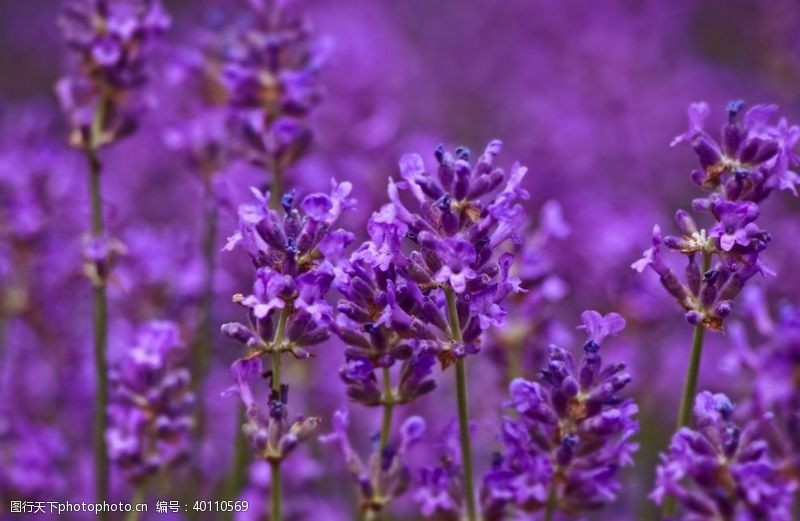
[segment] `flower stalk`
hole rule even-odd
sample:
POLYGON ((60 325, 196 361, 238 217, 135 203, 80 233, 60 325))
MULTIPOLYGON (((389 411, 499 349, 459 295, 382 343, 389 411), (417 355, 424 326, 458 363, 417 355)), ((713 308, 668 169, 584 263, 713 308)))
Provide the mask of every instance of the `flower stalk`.
MULTIPOLYGON (((107 501, 109 474, 108 452, 105 439, 106 425, 106 411, 108 400, 108 383, 106 350, 108 331, 106 282, 105 266, 100 266, 98 261, 98 269, 93 281, 93 335, 95 370, 97 385, 94 415, 94 429, 93 433, 94 453, 95 487, 97 501, 107 501)), ((92 121, 89 138, 85 148, 88 165, 88 169, 91 212, 91 234, 93 239, 100 239, 104 233, 104 222, 102 213, 101 166, 98 154, 108 101, 105 94, 100 99, 92 121)), ((101 520, 107 519, 106 513, 100 513, 101 520)))
MULTIPOLYGON (((460 358, 455 363, 456 387, 458 414, 460 442, 464 480, 464 496, 467 512, 467 521, 474 521, 478 520, 474 491, 472 456, 469 423, 469 417, 466 375, 464 359, 460 358)), ((457 343, 462 343, 462 332, 458 316, 455 293, 452 288, 446 287, 445 292, 447 307, 448 319, 452 340, 457 343)))

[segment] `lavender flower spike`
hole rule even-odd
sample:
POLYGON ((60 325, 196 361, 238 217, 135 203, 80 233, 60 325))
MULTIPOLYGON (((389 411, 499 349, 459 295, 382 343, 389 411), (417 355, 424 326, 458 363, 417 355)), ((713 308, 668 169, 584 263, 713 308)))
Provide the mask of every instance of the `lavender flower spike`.
POLYGON ((668 496, 676 498, 682 511, 673 519, 687 521, 715 520, 719 519, 787 521, 791 519, 792 492, 796 486, 785 479, 773 462, 761 430, 772 419, 770 413, 739 428, 732 419, 734 407, 727 396, 703 391, 696 396, 694 407, 695 428, 682 427, 673 437, 668 452, 661 455, 661 462, 656 473, 656 486, 650 497, 658 504, 662 504, 668 496))
POLYGON ((404 459, 411 447, 418 442, 425 432, 426 426, 425 421, 418 416, 411 416, 404 421, 400 428, 401 438, 397 445, 377 446, 370 457, 368 464, 364 464, 350 444, 346 431, 349 423, 348 410, 343 408, 335 412, 333 422, 334 432, 320 437, 322 443, 336 443, 345 461, 349 473, 357 486, 360 497, 360 511, 375 513, 381 512, 391 501, 405 493, 411 483, 411 474, 408 466, 404 459))
POLYGON ((141 111, 144 107, 143 100, 136 96, 148 80, 147 59, 152 43, 170 26, 171 20, 158 0, 137 1, 133 0, 71 0, 65 4, 59 23, 67 43, 78 59, 78 70, 60 79, 56 87, 57 96, 69 120, 72 132, 70 142, 78 148, 99 148, 129 134, 135 129, 141 111))
POLYGON ((492 469, 484 479, 482 498, 486 520, 506 519, 515 512, 544 512, 547 520, 556 512, 575 514, 600 508, 615 500, 620 489, 618 474, 620 468, 632 463, 632 455, 639 446, 630 439, 638 430, 638 423, 634 418, 638 408, 631 400, 622 398, 617 394, 632 380, 622 363, 604 366, 599 354, 600 344, 607 336, 616 335, 624 328, 625 321, 618 313, 610 313, 604 316, 595 311, 585 311, 582 315, 583 327, 590 336, 583 346, 584 355, 577 365, 567 350, 551 345, 549 361, 541 373, 539 383, 517 378, 509 386, 511 397, 509 404, 520 418, 504 417, 500 439, 504 448, 503 455, 498 454, 492 469))
POLYGON ((109 425, 106 436, 111 458, 131 482, 138 484, 164 469, 186 460, 189 456, 194 396, 191 391, 189 371, 186 366, 187 350, 180 337, 177 325, 168 321, 152 321, 141 327, 137 334, 135 343, 120 362, 111 372, 109 379, 111 385, 110 402, 108 409, 109 425))
POLYGON ((247 421, 242 428, 253 449, 256 456, 271 463, 278 463, 287 457, 299 444, 310 436, 320 423, 320 419, 316 417, 305 418, 301 417, 289 422, 285 395, 278 400, 270 400, 268 410, 264 410, 259 404, 254 386, 263 373, 260 358, 238 360, 232 365, 231 371, 236 384, 224 392, 223 396, 238 395, 246 409, 247 421))

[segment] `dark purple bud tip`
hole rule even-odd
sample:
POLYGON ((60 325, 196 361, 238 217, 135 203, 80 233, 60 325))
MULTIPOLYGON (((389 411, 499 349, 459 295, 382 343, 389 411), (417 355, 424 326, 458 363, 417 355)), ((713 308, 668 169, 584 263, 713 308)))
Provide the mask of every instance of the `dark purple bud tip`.
POLYGON ((456 149, 456 156, 459 160, 468 161, 469 161, 470 157, 470 151, 467 147, 461 146, 457 148, 456 149))
POLYGON ((586 353, 589 354, 595 354, 599 351, 600 345, 596 342, 593 340, 588 340, 584 345, 583 347, 586 353))
POLYGON ((293 206, 295 199, 295 191, 291 189, 291 191, 282 195, 281 200, 281 205, 287 214, 290 212, 293 206))
POLYGON ((727 103, 727 113, 729 122, 733 122, 738 115, 745 106, 745 102, 742 100, 733 100, 727 103))
POLYGON ((695 310, 691 310, 686 313, 685 317, 688 322, 693 325, 700 324, 703 320, 703 315, 695 310))
POLYGON ((732 416, 733 411, 734 407, 731 401, 725 396, 717 395, 716 399, 715 408, 725 420, 729 420, 732 416))
POLYGON ((708 284, 714 284, 716 281, 719 275, 719 271, 715 269, 710 269, 703 274, 703 280, 708 284))
POLYGON ((443 144, 439 144, 436 148, 434 152, 434 155, 436 159, 439 164, 443 164, 444 162, 445 155, 446 151, 445 147, 443 144))
POLYGON ((380 326, 377 326, 370 322, 366 322, 362 327, 363 331, 369 333, 376 333, 380 331, 380 326))
POLYGON ((445 212, 450 211, 451 204, 451 200, 450 195, 446 193, 437 199, 435 203, 436 207, 445 212))
POLYGON ((285 405, 279 400, 272 400, 269 404, 269 411, 270 417, 276 420, 281 420, 285 415, 285 405))
POLYGON ((495 469, 501 467, 503 462, 503 456, 500 452, 496 451, 494 451, 491 455, 491 465, 493 469, 495 469))
POLYGON ((732 309, 732 304, 729 300, 725 300, 719 302, 715 307, 715 312, 718 316, 722 317, 726 317, 731 313, 732 309))
POLYGON ((253 333, 245 326, 240 323, 232 322, 221 325, 221 332, 227 337, 247 345, 254 337, 253 333))
POLYGON ((733 173, 734 177, 739 180, 743 180, 747 177, 750 172, 746 169, 742 167, 738 167, 734 168, 733 173))
POLYGON ((381 471, 386 472, 390 469, 393 461, 396 454, 396 450, 391 446, 387 446, 382 450, 381 457, 381 471))

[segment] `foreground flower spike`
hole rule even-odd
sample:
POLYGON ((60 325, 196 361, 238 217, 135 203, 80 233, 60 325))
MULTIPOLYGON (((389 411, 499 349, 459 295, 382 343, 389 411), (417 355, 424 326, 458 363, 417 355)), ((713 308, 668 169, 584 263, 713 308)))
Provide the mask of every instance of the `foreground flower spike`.
POLYGON ((187 350, 181 339, 177 324, 167 321, 153 321, 140 328, 133 346, 127 351, 122 359, 110 372, 110 402, 108 410, 109 424, 106 436, 111 460, 136 487, 143 487, 146 481, 161 471, 188 459, 191 447, 190 442, 194 396, 191 390, 190 374, 187 365, 187 350))
POLYGON ((630 440, 638 431, 638 423, 634 416, 638 409, 634 402, 617 394, 632 380, 622 363, 603 366, 599 353, 600 345, 606 337, 618 334, 625 326, 625 320, 616 312, 603 316, 595 311, 584 311, 582 319, 589 338, 583 346, 584 354, 578 365, 567 350, 551 345, 549 361, 541 372, 539 383, 517 378, 509 386, 511 398, 508 404, 516 411, 518 418, 505 417, 500 438, 504 448, 503 455, 498 454, 491 470, 484 479, 482 497, 486 519, 506 519, 515 512, 543 512, 544 520, 551 520, 557 512, 572 515, 600 508, 614 501, 621 487, 618 478, 619 469, 632 463, 632 455, 639 446, 630 440))
POLYGON ((682 427, 673 437, 668 452, 662 455, 656 474, 656 486, 650 497, 658 504, 664 503, 667 497, 675 498, 680 505, 680 512, 674 520, 695 520, 740 519, 745 520, 768 519, 776 521, 787 521, 791 519, 792 493, 794 487, 781 474, 772 460, 761 431, 771 420, 771 414, 765 415, 762 419, 750 422, 740 429, 732 419, 734 407, 727 396, 703 391, 696 396, 694 407, 695 428, 682 427))
POLYGON ((250 0, 250 5, 254 20, 245 30, 237 32, 224 50, 223 81, 229 93, 229 104, 236 118, 242 139, 240 144, 247 159, 269 170, 271 175, 270 189, 275 199, 283 194, 283 172, 305 153, 311 141, 311 130, 307 120, 319 101, 321 89, 317 77, 327 55, 324 42, 314 40, 309 24, 289 11, 283 0, 250 0))
POLYGON ((482 334, 487 328, 504 324, 505 313, 500 304, 512 291, 520 291, 519 279, 508 275, 515 255, 500 250, 508 239, 519 241, 517 233, 526 218, 521 203, 529 194, 519 186, 527 170, 518 164, 513 165, 509 174, 493 164, 502 147, 500 141, 492 141, 472 165, 470 151, 462 146, 453 155, 440 145, 434 153, 438 165, 435 174, 428 171, 421 157, 415 154, 404 155, 400 161, 401 183, 390 180, 388 192, 391 202, 374 215, 370 227, 371 241, 359 251, 359 256, 372 266, 386 272, 392 264, 399 275, 397 302, 405 302, 414 309, 410 312, 399 306, 393 306, 391 319, 400 321, 420 339, 434 341, 443 369, 455 364, 460 432, 463 455, 465 502, 468 520, 473 521, 479 518, 474 493, 464 358, 479 351, 482 334), (403 200, 404 191, 419 205, 416 212, 409 209, 403 200))
MULTIPOLYGON (((709 213, 715 223, 706 229, 700 228, 693 217, 679 209, 674 217, 683 236, 662 236, 658 225, 653 230, 652 247, 644 252, 643 258, 633 263, 632 268, 640 272, 649 267, 657 273, 664 288, 686 312, 686 320, 695 326, 690 357, 677 422, 678 429, 689 424, 700 368, 705 329, 722 333, 724 321, 733 310, 733 302, 748 281, 757 273, 768 275, 773 274, 761 263, 760 254, 771 240, 770 234, 760 229, 756 222, 760 212, 759 205, 776 187, 794 192, 799 177, 789 169, 800 163, 793 150, 800 136, 800 127, 791 126, 783 119, 775 125, 769 121, 778 108, 773 105, 756 105, 742 116, 744 102, 734 100, 727 107, 727 120, 722 129, 720 143, 715 142, 702 128, 710 110, 705 103, 694 103, 689 110, 690 130, 674 139, 673 144, 690 141, 699 158, 701 169, 692 172, 692 179, 710 194, 691 203, 695 211, 709 213), (662 245, 686 256, 688 262, 684 283, 662 258, 662 245)), ((669 515, 673 505, 667 502, 664 513, 669 515)))
MULTIPOLYGON (((344 297, 337 305, 338 316, 330 328, 347 346, 345 351, 346 363, 340 370, 340 376, 347 386, 347 395, 354 402, 370 407, 381 406, 383 410, 381 429, 371 458, 373 471, 365 472, 360 462, 348 463, 348 467, 357 466, 358 472, 352 471, 362 495, 361 507, 368 516, 377 516, 407 489, 407 469, 402 463, 402 452, 390 444, 393 413, 396 406, 410 403, 436 388, 431 372, 436 363, 437 345, 434 335, 417 315, 435 320, 442 332, 447 330, 446 319, 430 302, 427 311, 412 296, 416 286, 407 284, 390 263, 384 272, 364 261, 364 255, 376 246, 372 241, 366 241, 337 272, 335 287, 344 297), (395 387, 392 383, 392 367, 398 367, 398 380, 395 387), (400 487, 399 477, 393 477, 402 470, 403 480, 400 487)), ((405 441, 412 429, 421 433, 425 425, 420 418, 407 420, 400 429, 405 441)), ((367 227, 372 233, 380 235, 381 225, 372 219, 367 227)), ((335 415, 334 425, 346 424, 346 410, 335 415)), ((344 427, 337 427, 340 437, 344 438, 344 427)), ((403 441, 401 447, 409 445, 403 441)))
MULTIPOLYGON (((100 149, 132 133, 143 106, 139 95, 147 80, 147 53, 152 43, 170 24, 170 19, 157 0, 70 0, 65 5, 59 21, 67 43, 77 58, 77 67, 57 82, 56 93, 70 126, 70 144, 84 151, 88 162, 91 209, 91 232, 87 244, 87 271, 94 287, 93 301, 95 370, 97 381, 94 428, 96 501, 108 500, 108 451, 105 444, 107 393, 106 345, 107 341, 107 308, 106 281, 109 275, 112 254, 116 250, 105 229, 101 197, 101 175, 100 149)), ((107 515, 101 512, 101 520, 107 515)))
POLYGON ((406 492, 411 482, 411 473, 404 459, 410 448, 424 435, 426 427, 425 421, 417 416, 410 417, 404 421, 400 429, 401 439, 397 445, 387 444, 377 445, 365 466, 350 444, 347 434, 347 428, 349 424, 349 417, 347 409, 341 409, 335 412, 333 420, 334 432, 320 437, 322 443, 336 443, 345 461, 349 473, 357 486, 360 497, 360 510, 366 513, 367 519, 373 519, 392 501, 406 492))
MULTIPOLYGON (((271 382, 269 426, 262 415, 257 420, 249 413, 245 432, 252 440, 253 432, 261 432, 272 424, 272 431, 293 432, 286 422, 285 412, 288 386, 282 383, 281 365, 283 354, 290 354, 299 359, 311 357, 306 348, 328 339, 332 310, 324 299, 343 260, 345 250, 355 237, 342 229, 331 229, 342 212, 354 207, 354 201, 348 197, 352 189, 352 184, 332 181, 330 194, 318 193, 307 195, 296 209, 294 192, 281 197, 281 210, 272 209, 269 204, 269 196, 253 189, 257 203, 239 206, 239 231, 229 238, 225 250, 241 247, 249 254, 256 269, 256 279, 250 296, 235 295, 233 300, 247 309, 248 325, 235 322, 222 325, 222 333, 247 347, 247 354, 233 364, 234 377, 242 381, 241 372, 256 360, 260 367, 262 355, 270 355, 271 368, 267 375, 271 382)), ((280 466, 286 453, 276 454, 274 448, 269 450, 256 448, 257 454, 269 461, 272 471, 271 491, 272 519, 281 519, 280 466)), ((249 391, 242 388, 243 400, 249 391)))

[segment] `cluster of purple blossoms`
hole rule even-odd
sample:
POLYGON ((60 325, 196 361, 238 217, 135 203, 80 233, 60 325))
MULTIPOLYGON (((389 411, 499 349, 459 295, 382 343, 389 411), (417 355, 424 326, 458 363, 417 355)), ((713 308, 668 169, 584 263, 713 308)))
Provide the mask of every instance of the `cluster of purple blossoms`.
MULTIPOLYGON (((419 471, 419 475, 414 491, 413 498, 424 518, 433 518, 445 521, 459 521, 464 505, 464 497, 462 460, 458 437, 458 427, 456 423, 450 422, 439 437, 441 441, 439 448, 440 456, 439 465, 422 467, 419 471)), ((475 424, 470 424, 470 432, 474 431, 475 424)))
POLYGON ((59 80, 56 90, 60 103, 69 120, 72 133, 69 141, 78 148, 98 147, 112 142, 132 132, 136 125, 138 113, 142 108, 141 100, 133 95, 148 82, 147 57, 152 43, 172 22, 158 0, 72 0, 66 4, 60 19, 60 25, 68 45, 78 57, 78 70, 59 80))
POLYGON ((744 330, 738 327, 732 331, 732 342, 737 349, 732 356, 735 363, 731 368, 738 374, 749 374, 752 378, 752 389, 750 399, 742 406, 751 417, 759 417, 771 412, 775 416, 766 435, 773 449, 782 474, 795 483, 796 488, 800 488, 800 377, 800 310, 794 305, 786 303, 780 307, 776 318, 771 317, 763 292, 752 291, 746 294, 748 310, 760 334, 764 336, 764 341, 754 346, 747 341, 744 330))
POLYGON ((401 183, 390 179, 388 192, 391 203, 383 206, 372 218, 370 224, 371 241, 360 248, 356 255, 370 265, 384 271, 392 265, 403 282, 395 285, 405 304, 392 306, 392 321, 405 321, 416 338, 438 342, 439 358, 445 368, 454 360, 479 351, 480 334, 490 327, 504 325, 506 313, 499 304, 511 293, 520 290, 519 279, 509 274, 514 255, 507 251, 497 254, 508 239, 519 241, 518 231, 526 217, 520 201, 528 199, 528 193, 520 185, 527 169, 515 163, 509 175, 492 163, 501 150, 500 141, 492 141, 474 165, 470 165, 470 151, 460 146, 452 156, 442 145, 435 152, 438 165, 435 176, 427 170, 421 157, 415 154, 404 155, 400 162, 401 183), (410 211, 402 200, 401 191, 409 191, 419 207, 417 212, 410 211), (450 331, 455 318, 458 322, 460 331, 450 331), (403 242, 410 244, 410 252, 404 251, 403 242))
MULTIPOLYGON (((436 362, 437 346, 428 324, 434 324, 443 331, 447 330, 446 320, 434 302, 424 296, 417 285, 399 276, 395 264, 388 264, 384 270, 371 266, 363 256, 374 244, 368 240, 352 255, 350 260, 337 275, 335 287, 344 296, 337 305, 338 316, 330 328, 346 345, 345 353, 346 363, 340 370, 340 376, 347 385, 349 399, 367 406, 406 404, 434 390, 436 384, 430 375, 436 362), (396 364, 400 364, 398 385, 395 390, 390 388, 388 393, 379 386, 376 371, 388 370, 396 364)), ((371 234, 380 234, 381 225, 372 219, 368 226, 371 234)))
POLYGON ((632 463, 632 455, 639 446, 630 440, 638 431, 638 422, 633 418, 639 408, 630 400, 622 398, 618 393, 632 380, 623 363, 603 366, 599 351, 603 338, 619 333, 625 326, 625 320, 616 312, 603 316, 595 311, 584 311, 582 320, 589 337, 583 347, 585 354, 577 365, 568 350, 551 345, 549 360, 541 371, 539 383, 517 378, 510 385, 511 400, 508 404, 518 414, 518 418, 504 417, 500 439, 504 447, 503 455, 498 455, 492 469, 484 479, 483 500, 486 519, 505 519, 513 511, 543 511, 575 514, 600 508, 614 501, 621 487, 618 478, 620 468, 632 463))
POLYGON ((333 422, 333 432, 319 438, 324 443, 336 443, 343 457, 349 474, 357 485, 361 500, 359 510, 369 513, 380 512, 392 501, 406 492, 412 483, 412 473, 404 458, 411 447, 423 437, 426 427, 425 421, 420 416, 411 416, 404 421, 400 428, 400 441, 395 445, 388 444, 380 450, 374 450, 366 466, 351 445, 347 433, 349 422, 348 410, 343 408, 334 413, 333 422))
POLYGON ((241 137, 242 155, 256 164, 269 168, 275 177, 273 191, 280 193, 280 172, 304 154, 311 141, 312 133, 306 119, 319 102, 321 90, 317 77, 327 55, 324 43, 313 38, 311 29, 306 21, 290 12, 282 0, 250 0, 252 23, 245 27, 238 28, 231 38, 225 40, 221 53, 223 58, 222 81, 228 92, 228 101, 233 111, 241 137))
POLYGON ((796 486, 785 479, 770 456, 768 444, 763 437, 764 426, 773 420, 769 412, 760 419, 748 422, 744 428, 739 428, 733 420, 734 407, 727 396, 704 391, 697 395, 694 406, 695 428, 682 427, 673 437, 668 452, 661 455, 661 463, 657 469, 656 486, 650 497, 660 505, 668 496, 676 498, 683 510, 675 519, 694 521, 722 519, 787 521, 792 519, 792 492, 796 486))
POLYGON ((137 333, 135 342, 109 374, 110 400, 108 408, 109 424, 106 434, 110 457, 131 482, 138 483, 171 466, 186 460, 189 456, 194 396, 191 390, 190 374, 186 364, 187 353, 176 324, 168 321, 153 321, 144 325, 137 333))
POLYGON ((249 254, 256 269, 256 279, 250 296, 236 295, 233 299, 248 310, 249 326, 239 323, 229 323, 222 326, 223 333, 249 347, 247 359, 273 352, 289 352, 299 359, 310 356, 304 347, 324 341, 329 335, 327 324, 332 320, 332 310, 324 298, 334 279, 337 266, 344 256, 344 251, 353 240, 353 235, 344 229, 331 229, 343 211, 353 207, 355 200, 347 198, 353 187, 347 182, 337 184, 334 180, 330 195, 322 193, 310 194, 303 199, 299 209, 294 207, 294 193, 285 194, 281 200, 282 211, 269 209, 267 197, 254 189, 257 203, 239 205, 239 231, 229 238, 225 250, 241 247, 249 254), (277 346, 273 341, 280 327, 282 338, 277 346))
POLYGON ((254 387, 257 381, 264 376, 260 358, 244 358, 238 360, 232 365, 231 372, 236 383, 224 393, 224 397, 237 393, 246 409, 246 422, 242 429, 257 458, 270 462, 280 462, 292 452, 299 444, 310 436, 320 423, 320 419, 316 417, 300 418, 290 422, 288 418, 287 399, 288 387, 282 387, 283 395, 278 399, 271 397, 268 403, 268 410, 264 411, 259 405, 255 393, 254 387))
MULTIPOLYGON (((325 341, 329 335, 328 325, 332 320, 332 309, 325 299, 346 248, 354 240, 351 233, 332 227, 343 211, 353 207, 354 200, 347 198, 352 188, 349 182, 338 184, 333 180, 331 195, 321 193, 309 194, 295 209, 293 192, 281 198, 282 212, 268 208, 268 197, 254 190, 258 203, 241 205, 239 209, 239 231, 229 238, 226 249, 241 247, 250 255, 257 272, 251 295, 235 295, 233 299, 247 309, 248 325, 236 322, 222 325, 223 334, 245 345, 248 350, 245 357, 236 361, 232 369, 240 389, 248 390, 254 374, 260 373, 261 355, 271 355, 272 369, 265 375, 273 381, 269 416, 262 415, 251 398, 252 393, 240 390, 240 394, 248 410, 249 422, 245 432, 259 432, 257 426, 267 427, 269 418, 276 422, 278 432, 293 432, 286 422, 286 406, 288 387, 280 381, 280 359, 286 352, 300 359, 311 356, 306 347, 325 341)), ((260 454, 266 454, 263 447, 255 442, 252 434, 248 434, 260 454)), ((317 422, 304 422, 304 426, 311 430, 317 422)), ((272 460, 280 461, 273 453, 272 460)))
POLYGON ((692 172, 692 180, 711 193, 707 197, 695 199, 692 203, 694 211, 710 213, 715 223, 707 229, 700 228, 687 211, 677 210, 675 218, 683 236, 662 236, 659 226, 654 227, 652 246, 632 267, 641 273, 648 266, 659 275, 662 285, 686 311, 687 321, 715 331, 722 331, 725 318, 731 313, 734 299, 755 273, 773 274, 758 258, 772 237, 755 223, 760 213, 758 204, 776 188, 789 190, 796 194, 795 185, 800 179, 790 168, 800 164, 800 159, 791 151, 800 138, 800 127, 791 126, 782 118, 776 126, 769 122, 778 108, 773 105, 755 105, 742 116, 744 102, 735 101, 728 104, 728 118, 722 129, 719 144, 702 129, 709 111, 705 103, 692 104, 689 110, 690 129, 674 139, 673 143, 690 142, 698 155, 701 168, 692 172), (661 244, 687 256, 686 283, 682 282, 661 256, 661 244))
POLYGON ((0 498, 5 501, 23 498, 32 500, 61 495, 66 488, 66 482, 59 469, 64 465, 68 454, 68 444, 56 427, 49 425, 32 423, 0 413, 0 498))

